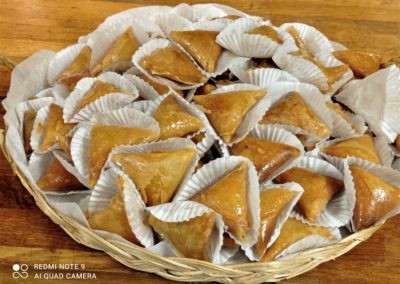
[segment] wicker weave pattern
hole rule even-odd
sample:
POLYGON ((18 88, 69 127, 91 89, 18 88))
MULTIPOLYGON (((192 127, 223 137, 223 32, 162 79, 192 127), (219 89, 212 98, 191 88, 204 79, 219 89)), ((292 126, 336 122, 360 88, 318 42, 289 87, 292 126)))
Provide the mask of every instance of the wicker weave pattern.
POLYGON ((360 243, 368 239, 381 225, 372 227, 349 236, 335 244, 320 248, 301 252, 289 259, 278 260, 266 263, 250 263, 221 266, 206 262, 192 259, 175 257, 171 258, 162 257, 134 244, 129 245, 115 240, 102 238, 80 223, 50 207, 40 192, 34 189, 13 161, 6 148, 4 131, 0 129, 0 143, 5 156, 9 162, 15 174, 20 178, 21 182, 34 198, 38 207, 55 223, 61 226, 67 234, 79 243, 97 250, 102 250, 119 262, 133 269, 156 274, 162 277, 172 280, 190 282, 194 281, 198 282, 215 281, 223 283, 247 283, 274 282, 294 277, 310 270, 322 263, 336 258, 344 254, 360 243))

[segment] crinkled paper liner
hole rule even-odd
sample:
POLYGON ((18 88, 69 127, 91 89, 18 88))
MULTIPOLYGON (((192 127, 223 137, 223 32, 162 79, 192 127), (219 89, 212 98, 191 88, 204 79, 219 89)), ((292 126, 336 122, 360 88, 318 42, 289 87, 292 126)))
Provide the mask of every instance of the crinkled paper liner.
POLYGON ((333 110, 331 110, 331 112, 333 123, 333 127, 331 136, 336 138, 340 138, 352 136, 359 134, 362 134, 366 131, 367 127, 365 125, 365 121, 358 115, 351 113, 347 111, 343 110, 344 114, 348 117, 350 121, 359 131, 357 131, 339 114, 333 110))
MULTIPOLYGON (((280 233, 282 227, 286 221, 289 217, 292 210, 297 203, 304 191, 302 187, 299 184, 292 182, 288 183, 282 184, 277 184, 261 185, 260 191, 267 191, 273 189, 283 189, 288 191, 292 191, 297 193, 296 195, 290 203, 289 202, 277 219, 275 228, 271 236, 269 241, 266 246, 268 248, 273 244, 278 237, 280 233)), ((254 246, 250 248, 246 249, 245 253, 248 258, 253 261, 255 260, 259 260, 259 258, 254 250, 254 246)))
POLYGON ((119 74, 111 72, 106 72, 95 78, 84 78, 78 82, 73 92, 68 97, 65 102, 63 117, 66 122, 76 122, 89 121, 94 114, 100 112, 108 112, 122 107, 138 98, 139 93, 135 85, 119 74), (129 94, 117 93, 112 93, 102 96, 80 110, 78 108, 84 98, 94 85, 96 81, 100 81, 110 83, 119 89, 126 90, 129 94))
POLYGON ((392 167, 394 169, 400 171, 400 158, 398 158, 393 162, 392 167))
POLYGON ((146 207, 140 196, 140 195, 133 182, 123 172, 113 168, 112 168, 102 172, 98 182, 94 188, 90 197, 88 206, 89 216, 93 216, 95 214, 105 210, 108 206, 111 200, 118 192, 117 177, 122 176, 124 183, 123 196, 127 217, 133 233, 144 247, 148 247, 153 246, 154 242, 153 233, 151 228, 147 223, 146 207))
POLYGON ((160 96, 153 86, 152 86, 146 82, 144 80, 133 74, 126 73, 122 76, 125 78, 129 81, 138 89, 139 95, 141 97, 146 100, 156 100, 160 96))
POLYGON ((251 84, 265 88, 268 88, 272 83, 279 82, 291 82, 300 83, 300 81, 295 77, 289 73, 285 71, 279 69, 271 68, 255 68, 257 69, 248 70, 249 82, 251 84))
POLYGON ((198 193, 214 184, 215 183, 238 166, 242 162, 246 162, 249 168, 247 175, 247 198, 249 213, 249 217, 251 221, 251 227, 247 234, 248 243, 244 243, 228 232, 231 238, 235 240, 244 250, 254 245, 257 240, 260 222, 260 212, 259 187, 257 173, 251 161, 243 157, 232 156, 228 157, 224 157, 216 159, 208 163, 199 169, 191 178, 182 190, 178 191, 175 196, 173 201, 179 201, 188 200, 198 193))
POLYGON ((138 101, 132 102, 133 103, 127 105, 126 108, 130 108, 138 110, 144 113, 149 115, 149 109, 157 107, 156 106, 154 102, 155 101, 147 100, 140 100, 142 101, 138 101))
MULTIPOLYGON (((394 169, 370 163, 366 161, 354 158, 347 158, 344 163, 343 168, 346 197, 348 200, 349 208, 353 215, 353 211, 355 207, 356 199, 356 191, 352 175, 349 166, 354 164, 359 166, 366 170, 370 173, 380 178, 387 183, 397 188, 400 188, 400 172, 394 169)), ((399 213, 400 213, 400 206, 398 206, 377 221, 375 225, 378 224, 382 224, 386 220, 391 217, 399 213)), ((352 218, 349 227, 352 232, 356 232, 357 231, 355 227, 353 219, 352 218)))
MULTIPOLYGON (((223 241, 224 224, 221 216, 209 208, 203 205, 196 202, 190 201, 180 201, 178 202, 168 203, 146 208, 153 216, 162 221, 167 222, 172 222, 176 223, 186 221, 188 221, 193 218, 212 212, 216 214, 216 220, 215 227, 212 234, 212 238, 211 245, 209 251, 210 261, 216 263, 222 263, 227 260, 221 258, 220 252, 221 252, 223 241)), ((166 239, 167 244, 169 244, 178 256, 182 256, 182 254, 174 248, 172 244, 166 239)))

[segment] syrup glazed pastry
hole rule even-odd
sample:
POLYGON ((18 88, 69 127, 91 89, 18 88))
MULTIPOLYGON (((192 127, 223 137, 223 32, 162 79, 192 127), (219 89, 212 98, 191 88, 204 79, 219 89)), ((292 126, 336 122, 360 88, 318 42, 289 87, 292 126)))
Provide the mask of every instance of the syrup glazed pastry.
POLYGON ((379 70, 384 59, 380 55, 366 52, 349 50, 336 50, 331 53, 339 60, 343 62, 349 66, 358 78, 363 78, 379 70))

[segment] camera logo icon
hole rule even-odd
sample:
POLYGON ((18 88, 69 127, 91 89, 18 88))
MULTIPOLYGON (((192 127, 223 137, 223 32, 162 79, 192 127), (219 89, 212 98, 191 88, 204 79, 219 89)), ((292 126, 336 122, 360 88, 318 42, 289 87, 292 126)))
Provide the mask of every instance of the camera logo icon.
POLYGON ((13 273, 12 275, 14 279, 18 279, 20 278, 24 279, 28 278, 29 275, 27 271, 28 271, 29 268, 27 264, 13 264, 12 269, 13 269, 13 273))

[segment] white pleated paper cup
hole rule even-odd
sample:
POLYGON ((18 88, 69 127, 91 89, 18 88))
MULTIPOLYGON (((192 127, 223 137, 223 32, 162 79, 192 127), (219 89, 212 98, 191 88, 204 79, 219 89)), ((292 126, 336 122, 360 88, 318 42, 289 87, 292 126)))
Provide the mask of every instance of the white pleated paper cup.
MULTIPOLYGON (((165 85, 174 89, 186 90, 198 87, 204 84, 203 83, 193 84, 193 85, 176 82, 172 80, 165 78, 161 76, 153 75, 139 64, 140 60, 145 56, 150 55, 158 49, 168 48, 176 46, 172 42, 166 39, 154 39, 149 41, 145 44, 140 47, 138 51, 135 52, 132 59, 134 66, 138 69, 145 75, 151 79, 161 84, 165 85)), ((194 59, 186 52, 184 52, 186 56, 190 59, 202 74, 205 75, 203 70, 195 63, 194 59)))
POLYGON ((128 105, 124 107, 126 108, 130 108, 135 109, 142 112, 146 114, 149 114, 149 109, 156 107, 154 101, 150 100, 142 100, 138 101, 135 101, 128 105))
POLYGON ((196 144, 199 156, 202 157, 207 151, 214 143, 216 138, 212 128, 209 122, 204 113, 195 106, 190 103, 175 92, 172 89, 168 94, 161 96, 150 105, 148 110, 148 114, 153 117, 162 102, 169 96, 173 96, 179 104, 187 112, 200 120, 204 127, 197 132, 186 137, 191 138, 200 133, 205 133, 204 138, 200 142, 196 144))
POLYGON ((108 112, 122 107, 123 106, 128 104, 138 98, 139 93, 135 85, 119 74, 111 72, 106 72, 95 78, 84 78, 78 82, 73 92, 68 97, 65 102, 63 117, 65 122, 79 122, 88 121, 95 114, 99 112, 108 112), (112 84, 114 86, 119 89, 127 91, 127 94, 122 93, 111 93, 97 99, 82 109, 78 110, 79 106, 85 97, 90 91, 96 82, 96 81, 100 81, 112 84), (111 96, 111 94, 114 96, 110 98, 107 98, 108 95, 111 96))
MULTIPOLYGON (((269 241, 266 246, 268 249, 275 241, 277 239, 284 224, 289 217, 292 210, 295 206, 302 195, 304 191, 302 187, 299 184, 291 182, 292 183, 278 184, 261 185, 260 190, 261 192, 266 191, 273 189, 282 189, 288 191, 295 192, 296 196, 292 200, 291 202, 287 204, 277 219, 275 227, 269 241)), ((260 258, 256 253, 253 246, 245 251, 246 255, 249 259, 253 261, 255 260, 259 260, 260 258)))
POLYGON ((144 247, 151 247, 154 243, 154 239, 151 227, 146 223, 147 221, 146 207, 140 196, 140 195, 133 182, 121 171, 112 168, 102 172, 98 182, 92 191, 89 201, 89 215, 92 216, 107 209, 111 200, 118 192, 117 177, 121 176, 124 182, 123 195, 124 204, 129 224, 135 236, 144 247))
MULTIPOLYGON (((340 227, 346 225, 350 220, 353 212, 350 210, 346 194, 347 189, 345 186, 343 191, 338 193, 331 199, 322 213, 316 218, 315 222, 310 222, 296 209, 292 214, 296 219, 311 225, 327 227, 340 227)), ((323 160, 312 157, 304 157, 299 159, 294 163, 293 167, 303 168, 314 172, 321 175, 331 177, 343 181, 343 174, 335 167, 331 164, 323 160)))
POLYGON ((392 168, 400 172, 400 158, 398 158, 393 162, 392 167, 392 168))
POLYGON ((89 177, 89 158, 88 147, 90 140, 91 130, 94 124, 100 124, 114 126, 119 126, 146 129, 158 133, 160 131, 158 123, 151 117, 137 110, 128 108, 125 108, 107 113, 99 113, 93 117, 90 123, 80 123, 71 141, 71 154, 73 163, 87 184, 89 177))
POLYGON ((173 202, 188 200, 198 193, 206 189, 214 184, 238 166, 241 162, 245 162, 248 166, 247 181, 246 183, 247 187, 247 203, 249 211, 249 218, 251 221, 251 226, 247 234, 248 243, 241 242, 235 235, 228 232, 231 238, 235 240, 244 250, 254 245, 257 240, 260 222, 260 212, 259 187, 257 173, 251 161, 243 157, 231 156, 229 157, 224 157, 213 160, 202 167, 192 176, 183 189, 177 192, 174 198, 173 202))
POLYGON ((329 110, 331 111, 332 121, 333 122, 332 127, 333 125, 331 137, 340 138, 348 137, 353 136, 364 133, 365 128, 365 123, 363 119, 359 116, 354 114, 349 115, 350 113, 343 110, 342 110, 345 115, 347 116, 351 123, 350 125, 350 123, 343 118, 340 114, 333 110, 329 110), (351 124, 352 124, 356 129, 353 128, 351 124), (352 122, 354 121, 355 123, 352 122))
POLYGON ((53 152, 54 156, 61 164, 64 168, 78 179, 81 184, 88 188, 90 188, 89 187, 85 178, 81 176, 81 175, 78 170, 73 164, 73 163, 69 161, 64 152, 58 150, 54 150, 53 152))
MULTIPOLYGON (((212 233, 212 237, 211 244, 209 250, 209 257, 211 262, 216 263, 221 263, 221 258, 220 253, 222 248, 223 242, 224 224, 220 215, 209 208, 203 205, 196 202, 190 201, 178 201, 180 202, 167 203, 147 208, 148 211, 156 218, 164 222, 170 222, 177 223, 187 221, 205 214, 212 213, 216 214, 216 219, 215 226, 212 233)), ((175 252, 179 256, 183 256, 180 252, 176 250, 170 242, 166 240, 171 246, 175 252)))
POLYGON ((249 82, 251 84, 265 88, 267 88, 272 84, 278 82, 289 82, 300 83, 300 81, 295 77, 289 73, 285 71, 279 69, 271 68, 255 68, 257 69, 252 69, 248 70, 249 82))
MULTIPOLYGON (((278 82, 271 85, 268 90, 269 92, 269 96, 272 102, 272 106, 287 95, 293 91, 298 92, 307 105, 328 128, 332 131, 332 117, 329 109, 326 105, 326 101, 330 101, 330 97, 322 94, 320 92, 315 86, 308 84, 303 83, 287 82, 278 82)), ((302 134, 307 136, 307 143, 309 143, 326 140, 329 137, 330 133, 326 136, 320 137, 303 129, 290 125, 282 125, 284 124, 278 126, 280 126, 291 132, 295 134, 302 134)))
POLYGON ((388 143, 393 143, 400 131, 400 111, 400 69, 394 65, 392 65, 371 75, 361 80, 356 80, 344 86, 343 90, 335 97, 338 101, 350 108, 353 112, 361 116, 368 124, 373 132, 378 136, 385 137, 388 143), (377 93, 381 95, 376 96, 377 93))
POLYGON ((153 86, 152 86, 148 83, 136 75, 126 73, 122 76, 125 78, 133 84, 137 89, 139 93, 140 97, 141 97, 146 100, 156 100, 160 96, 153 86))
POLYGON ((230 72, 242 82, 245 83, 250 83, 250 79, 249 74, 250 69, 253 65, 253 61, 250 59, 247 60, 239 64, 232 66, 229 68, 230 72))
POLYGON ((165 14, 159 14, 155 16, 154 15, 153 21, 158 25, 159 25, 165 35, 168 36, 172 30, 182 30, 191 25, 192 23, 191 21, 180 15, 172 13, 169 13, 165 14))
MULTIPOLYGON (((393 169, 389 167, 385 167, 378 165, 362 160, 354 158, 347 158, 344 162, 343 170, 344 174, 344 181, 346 189, 346 197, 348 200, 349 208, 352 213, 352 218, 355 206, 356 200, 356 191, 354 182, 350 168, 351 165, 357 165, 361 167, 365 170, 374 175, 380 178, 385 182, 397 188, 400 188, 400 171, 393 169)), ((389 212, 374 224, 376 225, 384 223, 387 219, 399 213, 400 213, 400 206, 398 206, 389 212)), ((350 222, 350 228, 352 232, 356 232, 357 230, 355 227, 353 217, 350 222)))

